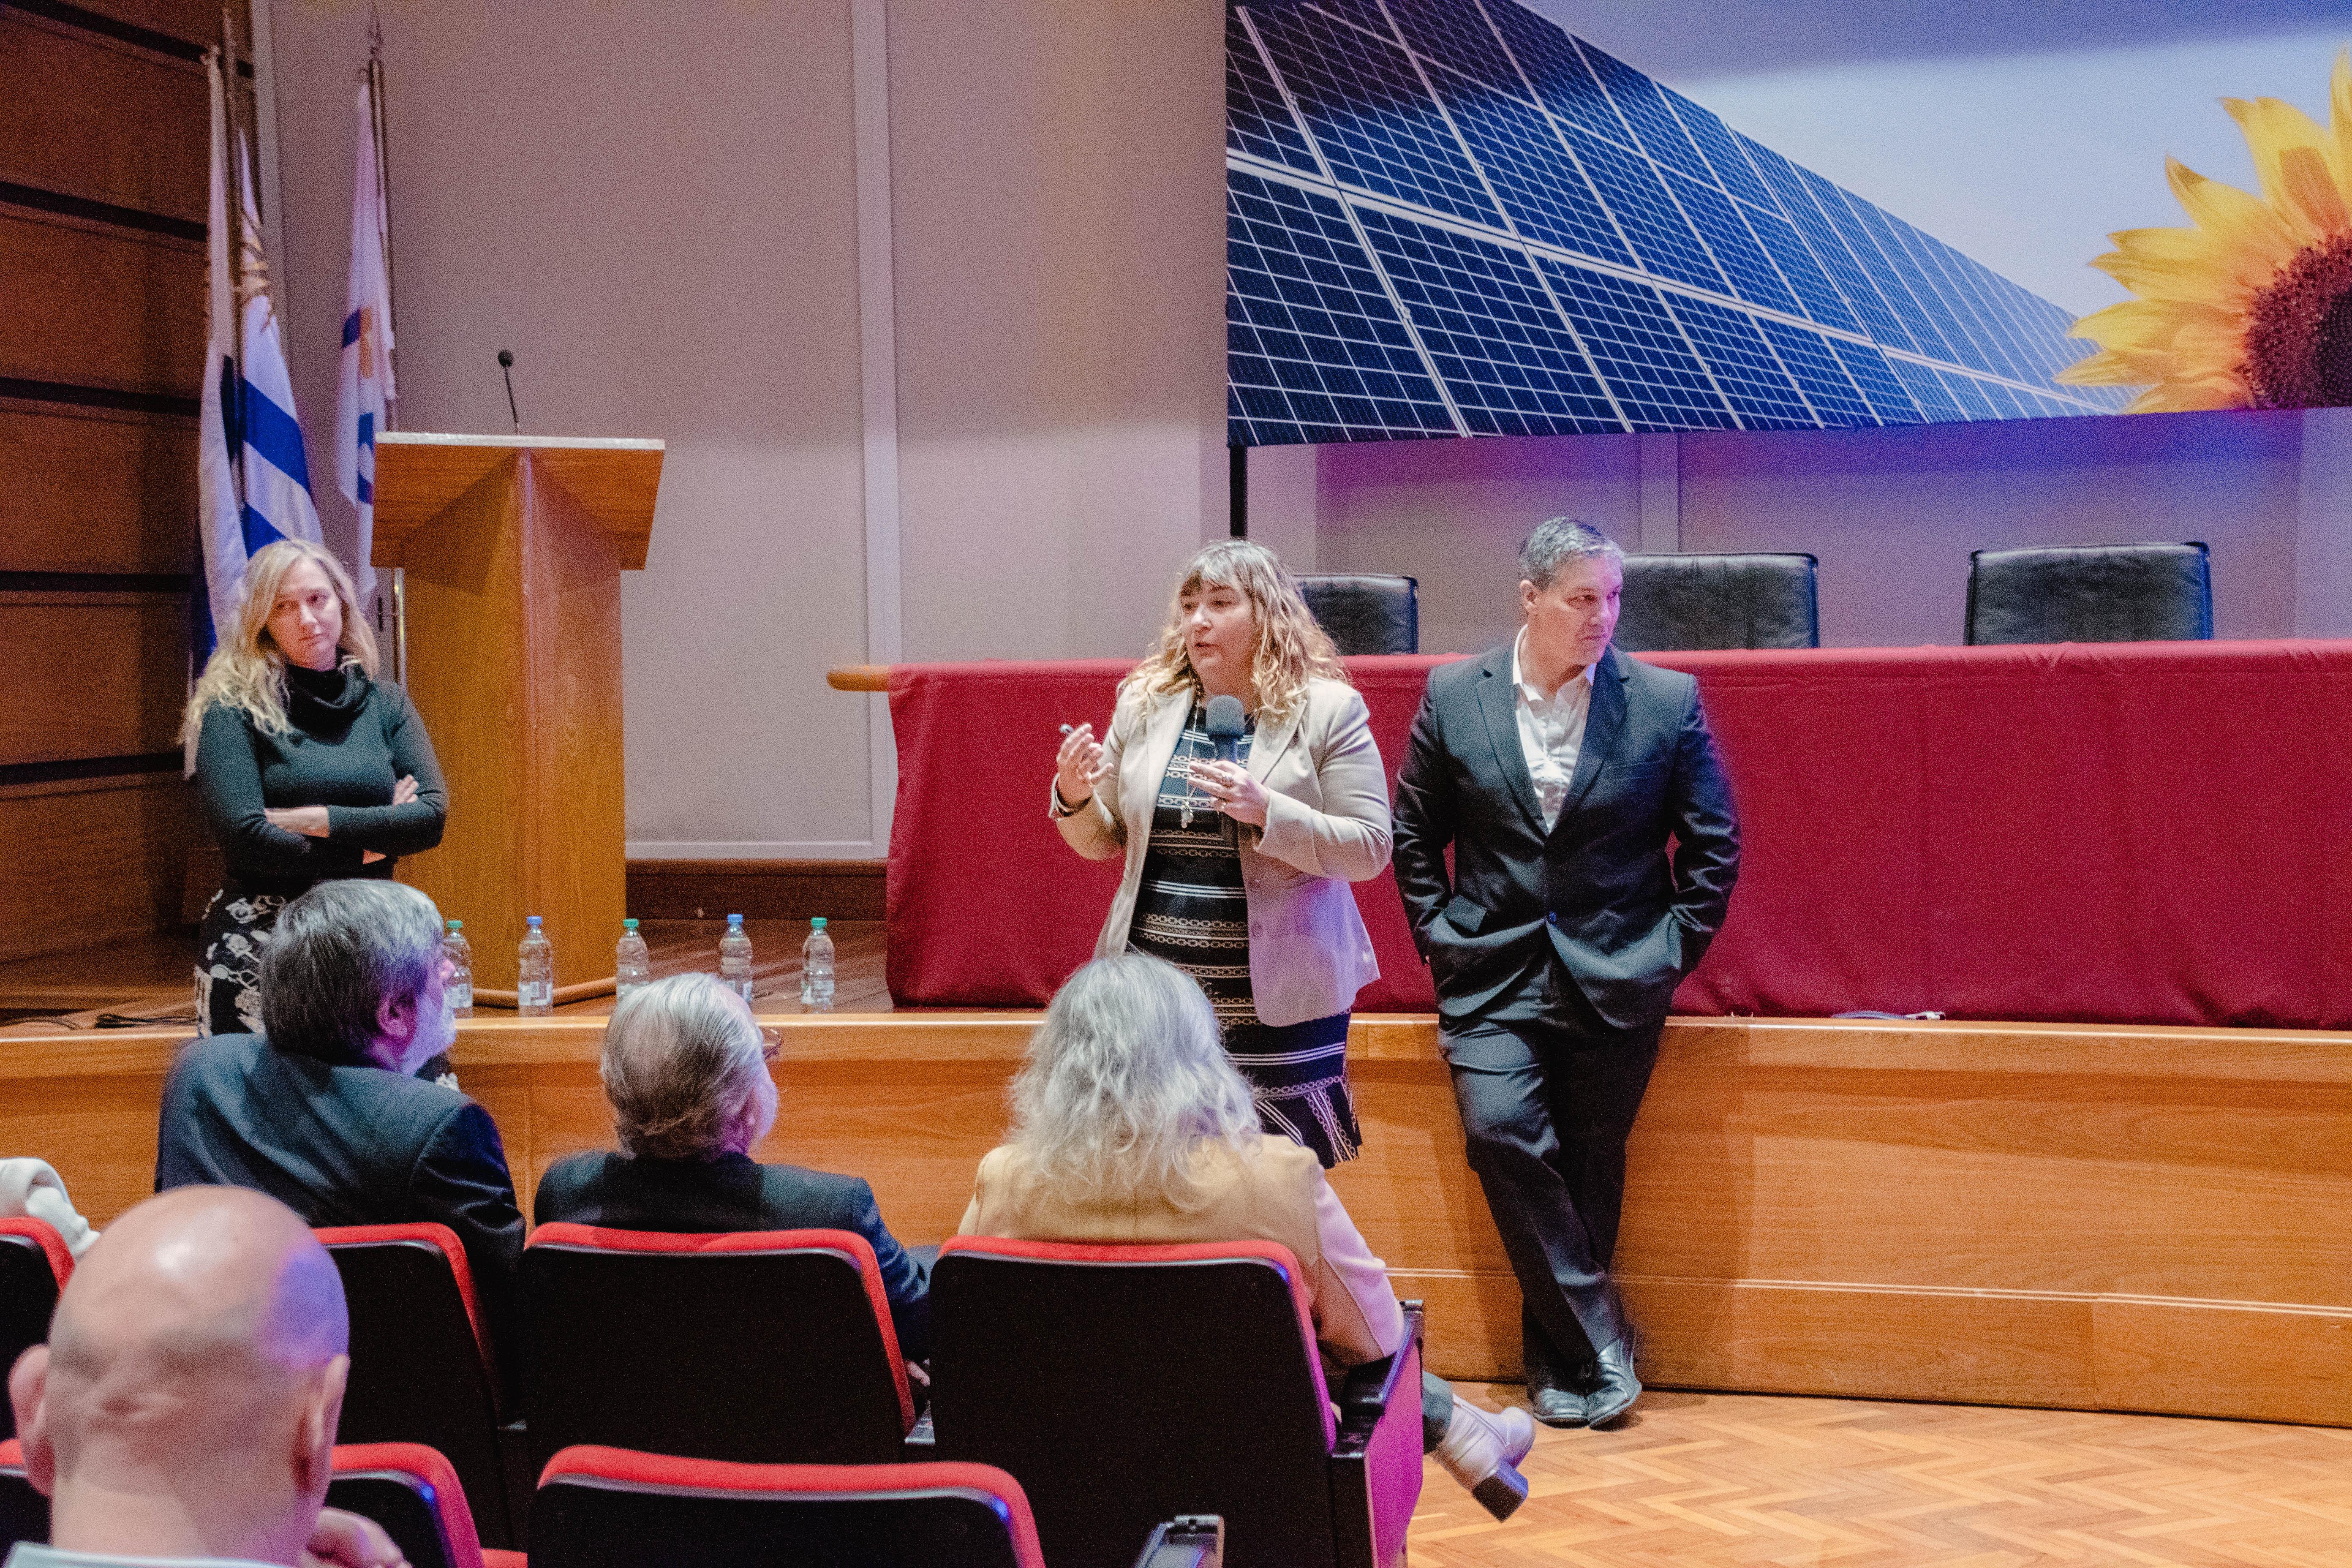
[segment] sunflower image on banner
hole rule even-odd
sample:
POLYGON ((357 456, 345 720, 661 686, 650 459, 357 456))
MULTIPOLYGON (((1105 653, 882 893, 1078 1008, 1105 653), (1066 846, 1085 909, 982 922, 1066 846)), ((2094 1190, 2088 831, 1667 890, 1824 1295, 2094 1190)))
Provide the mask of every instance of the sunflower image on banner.
POLYGON ((2124 412, 2301 408, 2352 405, 2352 50, 2338 55, 2331 79, 2330 128, 2323 129, 2294 106, 2273 98, 2221 100, 2244 134, 2260 180, 2260 197, 2202 176, 2168 157, 2169 187, 2194 226, 2125 230, 2109 236, 2116 248, 2091 263, 2138 296, 2082 318, 2072 335, 2096 342, 2102 351, 2065 369, 2056 379, 2068 384, 2147 387, 2124 412))

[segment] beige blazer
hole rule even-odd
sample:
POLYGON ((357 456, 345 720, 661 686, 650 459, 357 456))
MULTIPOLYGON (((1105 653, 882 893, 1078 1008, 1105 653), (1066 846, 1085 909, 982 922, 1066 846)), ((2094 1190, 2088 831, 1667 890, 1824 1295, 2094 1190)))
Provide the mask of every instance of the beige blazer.
POLYGON ((1313 1152, 1283 1137, 1266 1136, 1248 1153, 1219 1142, 1202 1143, 1193 1172, 1208 1200, 1199 1209, 1180 1210, 1157 1194, 1076 1194, 1038 1179, 1019 1147, 1001 1146, 983 1158, 959 1233, 1020 1239, 1119 1245, 1265 1240, 1286 1247, 1298 1261, 1310 1298, 1318 1342, 1341 1364, 1356 1364, 1391 1354, 1402 1342, 1403 1319, 1382 1261, 1371 1252, 1330 1187, 1313 1152))
MULTIPOLYGON (((1261 724, 1252 742, 1246 771, 1270 792, 1265 826, 1242 826, 1239 840, 1250 931, 1250 969, 1256 1012, 1263 1022, 1279 1027, 1349 1010, 1358 991, 1381 973, 1349 883, 1376 878, 1390 863, 1391 826, 1386 777, 1361 696, 1343 681, 1311 679, 1303 710, 1288 721, 1261 724)), ((1089 803, 1056 824, 1065 840, 1088 859, 1125 856, 1124 875, 1097 941, 1097 958, 1126 951, 1160 781, 1178 743, 1192 700, 1190 690, 1154 696, 1131 691, 1119 701, 1105 741, 1107 771, 1089 803)))

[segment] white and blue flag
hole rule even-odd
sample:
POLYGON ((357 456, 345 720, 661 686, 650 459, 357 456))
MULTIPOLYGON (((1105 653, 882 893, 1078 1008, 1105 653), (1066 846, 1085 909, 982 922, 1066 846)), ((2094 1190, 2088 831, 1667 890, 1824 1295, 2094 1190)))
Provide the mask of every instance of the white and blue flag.
POLYGON ((241 595, 246 563, 255 552, 283 538, 319 542, 322 535, 310 490, 306 454, 269 290, 257 209, 253 198, 249 151, 240 142, 236 151, 236 196, 242 217, 234 280, 235 310, 228 309, 229 241, 226 140, 217 60, 209 67, 215 109, 208 234, 212 278, 212 312, 206 380, 200 405, 200 510, 212 630, 233 621, 241 595), (228 342, 226 323, 234 317, 237 337, 228 342))
POLYGON ((336 416, 335 462, 338 488, 357 511, 356 574, 362 605, 372 602, 375 583, 371 559, 375 437, 388 426, 388 407, 396 398, 392 361, 393 322, 388 265, 388 216, 377 154, 373 75, 363 74, 358 95, 359 128, 346 315, 343 321, 336 416))

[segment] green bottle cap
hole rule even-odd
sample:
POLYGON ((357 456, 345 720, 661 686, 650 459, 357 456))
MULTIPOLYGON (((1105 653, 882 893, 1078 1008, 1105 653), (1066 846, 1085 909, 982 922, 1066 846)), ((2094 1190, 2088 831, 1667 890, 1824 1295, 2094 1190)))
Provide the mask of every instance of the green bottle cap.
POLYGON ((814 917, 812 921, 813 929, 820 931, 825 929, 828 921, 824 917, 814 917))
POLYGON ((463 923, 461 920, 452 919, 446 921, 447 928, 452 933, 461 931, 463 923))
POLYGON ((636 918, 625 918, 623 922, 625 931, 633 932, 638 930, 639 922, 636 918))

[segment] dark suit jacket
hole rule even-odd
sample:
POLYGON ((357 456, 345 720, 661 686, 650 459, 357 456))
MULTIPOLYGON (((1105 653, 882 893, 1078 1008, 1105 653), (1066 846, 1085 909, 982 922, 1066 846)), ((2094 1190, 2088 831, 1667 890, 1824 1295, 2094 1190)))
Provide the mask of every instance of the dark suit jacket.
POLYGON ((1468 1020, 1527 997, 1555 957, 1603 1021, 1621 1031, 1652 1030, 1664 1020, 1675 985, 1698 962, 1724 918, 1738 866, 1738 830, 1730 784, 1704 717, 1695 678, 1607 652, 1595 668, 1585 736, 1559 819, 1547 835, 1518 735, 1509 643, 1484 656, 1432 671, 1398 784, 1394 835, 1395 875, 1420 951, 1430 964, 1444 1018, 1468 1020))
POLYGON ((451 1227, 465 1247, 478 1296, 502 1367, 513 1365, 517 1276, 524 1232, 499 1131, 484 1108, 453 1089, 370 1065, 338 1065, 273 1048, 257 1035, 227 1035, 198 1039, 184 1049, 173 1067, 163 1095, 155 1190, 195 1184, 234 1185, 262 1191, 283 1201, 314 1227, 435 1221, 451 1227))
POLYGON ((677 1233, 716 1233, 820 1228, 850 1231, 865 1237, 876 1253, 902 1354, 919 1362, 929 1357, 929 1269, 897 1241, 882 1221, 871 1187, 865 1180, 787 1165, 763 1165, 739 1152, 707 1161, 665 1160, 591 1152, 560 1160, 542 1175, 534 1202, 534 1223, 566 1222, 620 1229, 677 1233))

